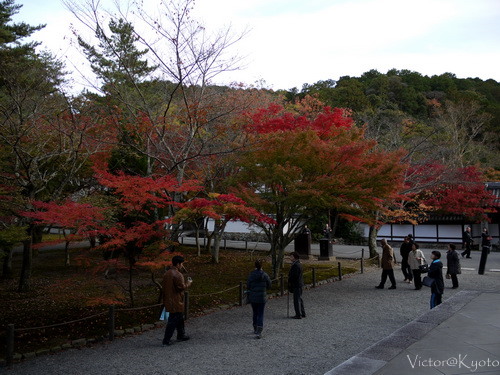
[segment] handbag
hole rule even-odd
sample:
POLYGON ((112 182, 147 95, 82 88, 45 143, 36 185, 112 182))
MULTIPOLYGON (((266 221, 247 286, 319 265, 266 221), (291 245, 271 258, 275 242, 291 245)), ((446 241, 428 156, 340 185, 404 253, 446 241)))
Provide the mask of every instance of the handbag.
POLYGON ((426 263, 424 264, 419 266, 419 270, 421 274, 429 272, 428 271, 428 264, 426 263))
POLYGON ((419 270, 421 274, 429 272, 428 271, 429 267, 425 259, 422 259, 424 263, 420 265, 419 266, 419 270))
POLYGON ((423 255, 421 255, 422 257, 421 261, 424 263, 419 265, 419 270, 421 274, 429 272, 428 271, 428 269, 429 267, 426 260, 423 257, 423 255))
POLYGON ((246 290, 242 293, 244 293, 243 300, 243 304, 249 304, 250 302, 250 292, 252 291, 248 290, 246 290))
POLYGON ((425 276, 422 281, 422 283, 424 286, 431 287, 434 283, 435 281, 436 280, 428 276, 425 276))
POLYGON ((161 312, 159 320, 163 321, 167 321, 169 317, 169 313, 170 312, 166 311, 165 307, 163 307, 162 312, 161 312))

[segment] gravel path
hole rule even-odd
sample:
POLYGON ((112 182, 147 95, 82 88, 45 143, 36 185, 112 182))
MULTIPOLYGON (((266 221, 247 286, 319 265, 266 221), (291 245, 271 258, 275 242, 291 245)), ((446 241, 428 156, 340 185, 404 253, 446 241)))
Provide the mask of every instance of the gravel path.
MULTIPOLYGON (((169 347, 161 347, 163 329, 157 329, 132 337, 117 339, 113 343, 100 344, 90 348, 73 349, 53 355, 48 355, 17 364, 5 373, 33 375, 48 374, 55 375, 104 374, 109 375, 128 374, 195 375, 228 374, 323 374, 414 319, 429 309, 430 290, 426 288, 416 292, 412 286, 401 282, 402 276, 400 269, 396 269, 396 279, 399 283, 396 290, 377 290, 373 287, 378 284, 381 270, 370 268, 364 273, 346 277, 341 281, 319 286, 304 292, 304 301, 308 317, 302 320, 286 319, 286 297, 271 299, 266 306, 264 337, 260 340, 253 339, 250 307, 236 308, 188 320, 186 327, 187 334, 193 338, 189 342, 176 343, 169 347)), ((451 297, 461 289, 486 291, 491 290, 500 291, 500 273, 488 273, 482 277, 471 271, 465 271, 459 280, 461 288, 456 290, 446 289, 444 299, 451 297)), ((451 282, 446 279, 445 284, 449 287, 451 282)))

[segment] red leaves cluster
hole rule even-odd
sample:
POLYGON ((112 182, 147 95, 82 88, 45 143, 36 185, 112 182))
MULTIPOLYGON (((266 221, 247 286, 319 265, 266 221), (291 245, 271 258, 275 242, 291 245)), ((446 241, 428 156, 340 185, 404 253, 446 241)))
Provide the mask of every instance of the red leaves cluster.
POLYGON ((23 212, 23 216, 34 219, 37 223, 49 226, 57 226, 66 229, 71 229, 73 233, 82 236, 94 235, 99 230, 101 223, 104 219, 104 209, 92 206, 93 205, 74 202, 70 200, 59 202, 48 202, 34 201, 32 204, 36 211, 23 212))
POLYGON ((171 199, 171 193, 176 192, 181 192, 198 191, 200 188, 195 181, 187 181, 180 185, 175 177, 168 175, 155 178, 151 177, 133 176, 120 172, 113 174, 105 170, 96 170, 96 177, 100 184, 109 188, 118 196, 123 209, 128 214, 132 212, 140 212, 150 214, 154 208, 164 208, 170 205, 178 205, 178 203, 171 199))
POLYGON ((287 111, 281 106, 277 104, 272 104, 266 108, 260 109, 255 112, 248 115, 248 123, 245 128, 247 132, 261 134, 279 132, 312 130, 321 136, 326 136, 335 133, 335 129, 352 127, 354 122, 346 109, 325 107, 323 111, 315 115, 312 120, 305 115, 297 116, 292 113, 287 111))
POLYGON ((484 183, 482 181, 482 177, 477 168, 470 166, 471 167, 460 168, 456 170, 450 175, 448 180, 430 188, 430 196, 424 200, 424 204, 433 208, 433 210, 439 212, 463 215, 469 219, 482 220, 487 220, 486 214, 495 204, 495 196, 486 190, 484 183))
POLYGON ((233 194, 219 194, 211 193, 208 197, 212 199, 202 198, 196 198, 186 202, 181 210, 176 215, 174 219, 179 221, 186 220, 194 220, 198 218, 211 218, 215 220, 232 221, 238 220, 249 223, 249 222, 256 221, 271 223, 273 220, 267 216, 262 214, 254 208, 248 206, 245 201, 233 194))

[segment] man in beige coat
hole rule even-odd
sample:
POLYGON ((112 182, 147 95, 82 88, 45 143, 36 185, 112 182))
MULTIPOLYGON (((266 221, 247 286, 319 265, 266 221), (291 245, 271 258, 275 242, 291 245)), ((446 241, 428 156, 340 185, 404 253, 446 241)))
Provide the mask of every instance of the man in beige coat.
POLYGON ((164 276, 162 285, 163 291, 163 303, 167 312, 169 312, 169 316, 162 345, 166 346, 171 345, 170 340, 175 330, 177 330, 177 341, 185 341, 190 338, 185 334, 184 321, 184 292, 191 284, 190 278, 186 284, 184 278, 180 271, 183 266, 184 258, 181 256, 174 256, 172 259, 172 267, 168 269, 164 276))
POLYGON ((393 266, 395 262, 394 252, 391 246, 387 243, 386 239, 382 239, 381 243, 383 251, 382 256, 381 263, 383 270, 380 284, 375 288, 379 289, 383 289, 386 281, 388 276, 392 284, 388 289, 396 289, 396 282, 394 274, 393 266))

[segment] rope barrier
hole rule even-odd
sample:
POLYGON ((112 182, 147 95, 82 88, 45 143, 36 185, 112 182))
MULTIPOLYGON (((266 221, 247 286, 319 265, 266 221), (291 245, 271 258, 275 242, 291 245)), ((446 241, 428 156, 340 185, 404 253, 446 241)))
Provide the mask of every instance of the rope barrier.
POLYGON ((346 255, 358 253, 362 250, 356 250, 352 252, 348 252, 338 253, 340 255, 346 255))
POLYGON ((36 330, 41 329, 52 328, 69 324, 71 324, 82 321, 94 318, 103 315, 107 314, 107 312, 102 312, 91 316, 75 320, 51 325, 37 327, 21 328, 15 328, 15 331, 25 331, 36 330))
POLYGON ((154 304, 156 305, 145 306, 141 307, 129 308, 118 309, 116 310, 117 312, 126 311, 135 311, 139 310, 146 309, 163 306, 163 304, 154 304))
POLYGON ((190 298, 199 297, 209 296, 218 294, 226 292, 240 287, 239 286, 238 284, 237 286, 233 287, 220 291, 206 294, 196 295, 190 295, 190 298))
MULTIPOLYGON (((102 312, 97 314, 83 318, 67 322, 55 324, 44 326, 35 327, 19 328, 15 328, 15 331, 26 331, 51 328, 75 323, 94 318, 103 315, 107 314, 107 312, 102 312)), ((196 295, 190 295, 190 298, 195 298, 211 296, 223 293, 239 288, 239 285, 219 291, 211 293, 202 294, 196 295)), ((126 308, 118 309, 115 311, 120 312, 135 311, 152 308, 159 307, 164 304, 156 304, 147 306, 132 308, 126 308)), ((321 271, 325 271, 336 270, 338 266, 334 266, 325 269, 321 267, 321 271)), ((314 271, 311 269, 303 273, 306 274, 312 273, 314 271)), ((281 279, 278 277, 271 280, 271 282, 275 282, 281 279)), ((369 261, 377 258, 377 256, 367 259, 369 261)), ((288 278, 285 275, 284 278, 288 278)))

